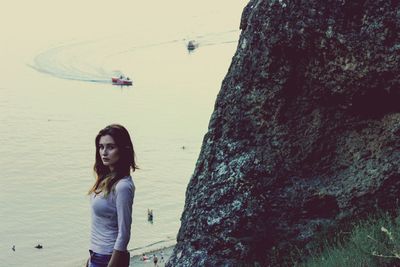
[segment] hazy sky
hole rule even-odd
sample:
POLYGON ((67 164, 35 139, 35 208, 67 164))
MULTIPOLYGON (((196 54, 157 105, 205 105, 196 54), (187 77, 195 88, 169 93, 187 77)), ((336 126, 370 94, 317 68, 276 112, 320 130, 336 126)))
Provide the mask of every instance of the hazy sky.
POLYGON ((175 28, 187 29, 200 26, 204 23, 215 23, 216 27, 223 27, 224 23, 231 25, 234 19, 239 26, 238 15, 248 1, 217 1, 205 0, 201 1, 185 0, 155 1, 120 0, 113 1, 85 0, 37 0, 33 1, 21 0, 14 0, 3 3, 0 13, 0 28, 2 35, 2 41, 8 38, 16 38, 22 40, 34 40, 38 38, 42 39, 47 33, 49 39, 70 38, 80 38, 113 33, 130 33, 139 29, 145 32, 150 32, 157 28, 163 28, 168 32, 175 28), (202 21, 203 16, 208 18, 202 21))

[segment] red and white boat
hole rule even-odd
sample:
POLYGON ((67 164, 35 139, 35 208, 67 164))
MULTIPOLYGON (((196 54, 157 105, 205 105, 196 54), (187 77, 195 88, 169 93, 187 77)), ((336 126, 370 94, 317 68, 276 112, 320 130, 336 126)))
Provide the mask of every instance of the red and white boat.
POLYGON ((125 77, 121 76, 122 77, 113 77, 111 78, 113 85, 122 85, 131 86, 132 84, 132 80, 129 79, 129 77, 125 77))

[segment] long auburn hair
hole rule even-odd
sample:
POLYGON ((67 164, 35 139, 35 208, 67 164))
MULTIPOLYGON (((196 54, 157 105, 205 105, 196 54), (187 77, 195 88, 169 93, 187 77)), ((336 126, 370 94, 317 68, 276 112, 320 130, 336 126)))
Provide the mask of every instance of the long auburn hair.
POLYGON ((132 142, 129 133, 122 125, 116 124, 112 124, 99 131, 95 139, 96 152, 95 157, 94 171, 96 176, 96 181, 88 193, 89 195, 93 193, 98 194, 103 192, 106 197, 112 190, 114 185, 121 179, 129 175, 131 170, 133 172, 138 168, 135 162, 135 154, 132 142), (103 164, 99 151, 99 144, 100 138, 109 134, 114 140, 118 149, 119 159, 115 165, 112 173, 109 168, 103 164))

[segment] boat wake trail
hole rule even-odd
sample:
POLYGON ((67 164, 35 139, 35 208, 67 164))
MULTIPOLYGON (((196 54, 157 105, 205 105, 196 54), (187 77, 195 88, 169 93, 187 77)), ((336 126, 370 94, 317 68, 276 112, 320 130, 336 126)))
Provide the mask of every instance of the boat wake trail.
POLYGON ((107 71, 101 67, 101 56, 95 54, 91 48, 96 45, 96 42, 84 42, 62 45, 49 49, 37 55, 34 59, 32 64, 27 65, 40 72, 48 74, 55 77, 64 79, 100 83, 111 83, 110 78, 115 75, 121 75, 122 71, 107 71))
POLYGON ((228 31, 222 32, 203 34, 205 35, 198 35, 191 38, 191 39, 196 40, 196 42, 200 44, 200 46, 211 46, 224 44, 233 43, 237 43, 239 36, 240 31, 238 30, 232 30, 228 31))
MULTIPOLYGON (((166 41, 164 40, 140 41, 140 39, 135 39, 133 46, 132 42, 132 38, 117 38, 111 37, 90 41, 84 41, 59 45, 48 49, 38 54, 28 66, 40 72, 62 79, 99 83, 111 83, 111 77, 118 77, 124 74, 122 71, 117 70, 120 63, 125 61, 127 54, 131 54, 143 49, 158 47, 162 47, 166 50, 170 49, 172 45, 181 45, 185 48, 189 40, 195 40, 199 46, 211 46, 237 42, 239 35, 239 30, 230 30, 222 32, 200 34, 188 36, 183 38, 172 38, 166 41)), ((183 48, 181 52, 186 52, 183 48)))

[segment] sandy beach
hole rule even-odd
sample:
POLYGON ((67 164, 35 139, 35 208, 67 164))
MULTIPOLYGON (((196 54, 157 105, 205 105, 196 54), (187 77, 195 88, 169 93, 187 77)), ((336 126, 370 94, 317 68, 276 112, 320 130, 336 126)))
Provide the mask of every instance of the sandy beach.
POLYGON ((145 261, 142 260, 142 255, 136 255, 131 257, 130 266, 133 267, 150 267, 154 266, 153 257, 153 255, 156 255, 158 259, 158 266, 160 267, 164 267, 167 261, 173 252, 174 246, 170 246, 172 247, 167 247, 157 250, 146 253, 145 254, 149 259, 145 261), (164 259, 161 258, 161 255, 163 255, 164 259))

